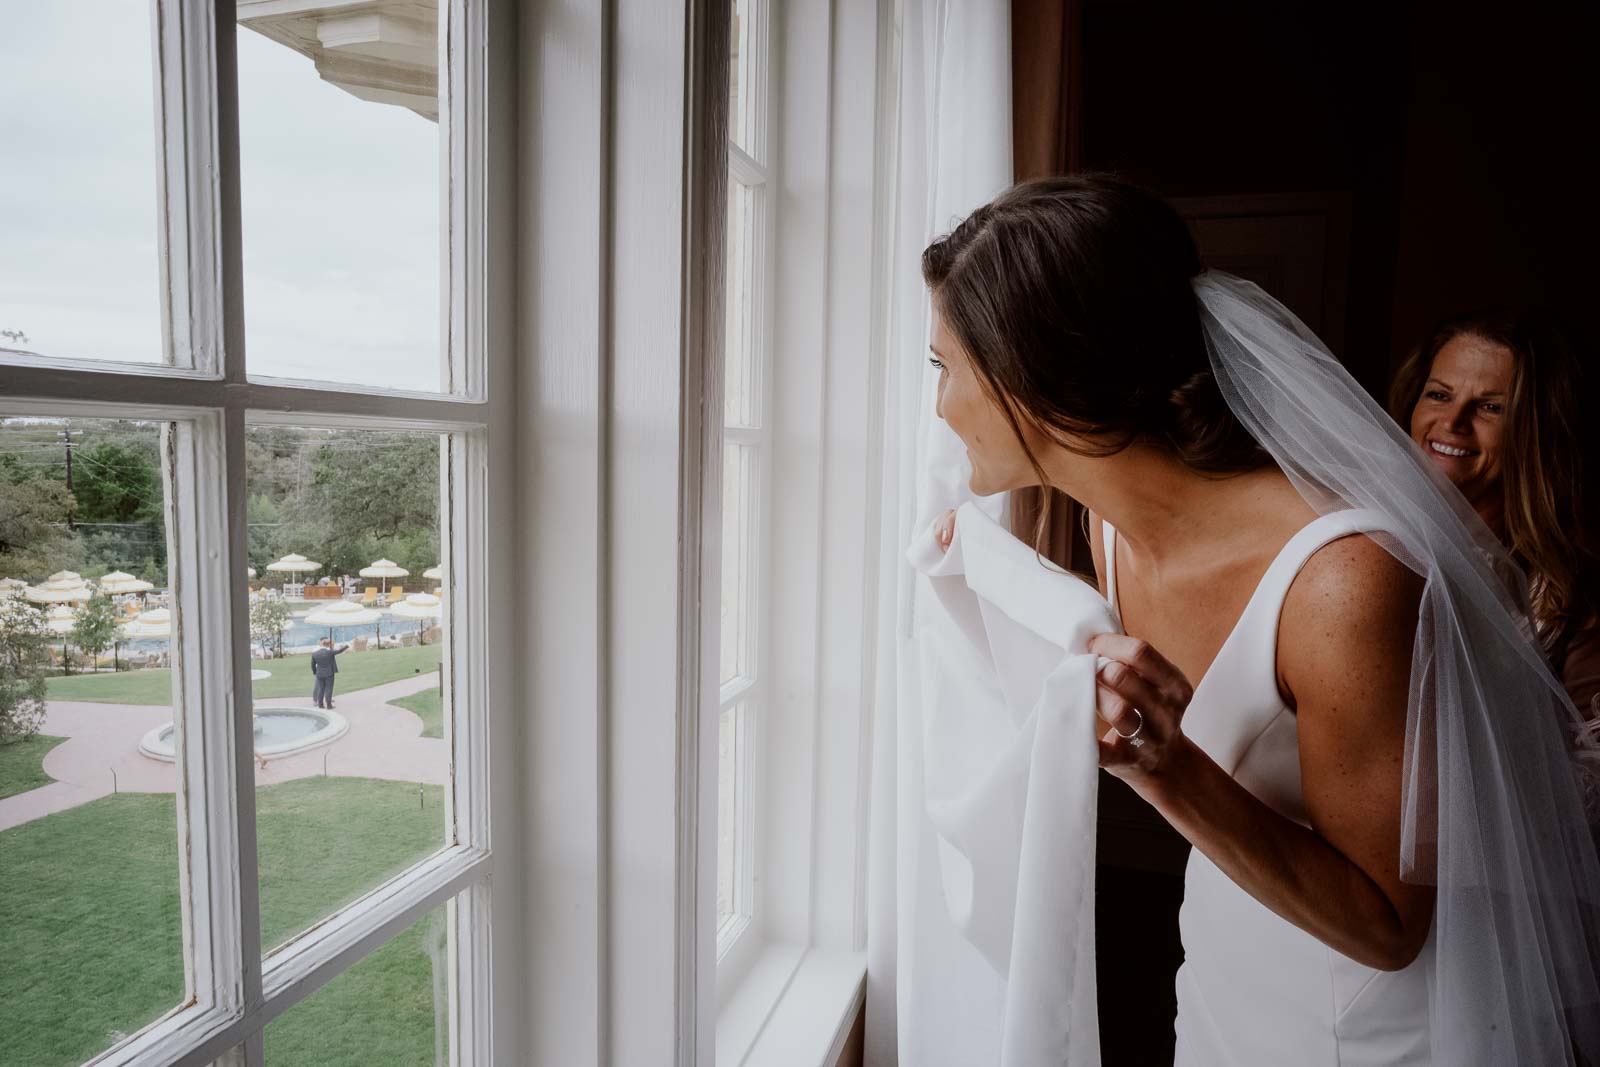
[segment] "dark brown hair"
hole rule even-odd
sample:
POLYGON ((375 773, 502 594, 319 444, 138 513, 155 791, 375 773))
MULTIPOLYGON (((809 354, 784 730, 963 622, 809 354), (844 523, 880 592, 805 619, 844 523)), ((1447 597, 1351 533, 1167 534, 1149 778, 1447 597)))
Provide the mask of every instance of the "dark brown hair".
POLYGON ((1600 539, 1596 535, 1596 494, 1584 484, 1599 471, 1593 432, 1583 433, 1581 417, 1591 389, 1575 349, 1550 317, 1536 310, 1484 309, 1446 321, 1426 337, 1401 363, 1390 389, 1390 414, 1409 432, 1412 414, 1440 350, 1456 337, 1471 336, 1507 348, 1512 354, 1512 381, 1506 404, 1500 461, 1505 538, 1511 552, 1527 573, 1529 598, 1537 631, 1559 671, 1572 640, 1593 623, 1600 604, 1600 539))
MULTIPOLYGON (((1195 471, 1222 476, 1259 468, 1271 460, 1234 416, 1213 379, 1192 282, 1203 266, 1184 220, 1163 200, 1112 175, 1088 174, 1021 182, 975 212, 923 251, 922 273, 945 325, 963 346, 983 387, 1005 414, 1025 451, 1024 422, 1082 455, 1111 455, 1139 440, 1165 447, 1195 471)), ((1036 526, 1036 545, 1048 526, 1048 502, 1036 526)), ((1045 475, 1035 456, 1027 454, 1042 482, 1045 475)))

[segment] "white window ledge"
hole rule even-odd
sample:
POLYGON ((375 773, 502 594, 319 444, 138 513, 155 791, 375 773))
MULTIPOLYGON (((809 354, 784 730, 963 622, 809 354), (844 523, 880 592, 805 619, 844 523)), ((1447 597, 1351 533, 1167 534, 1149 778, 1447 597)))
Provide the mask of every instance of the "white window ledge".
POLYGON ((829 1067, 837 1061, 864 997, 865 953, 811 949, 796 944, 778 942, 768 944, 722 1007, 717 1020, 717 1064, 732 1067, 829 1067))

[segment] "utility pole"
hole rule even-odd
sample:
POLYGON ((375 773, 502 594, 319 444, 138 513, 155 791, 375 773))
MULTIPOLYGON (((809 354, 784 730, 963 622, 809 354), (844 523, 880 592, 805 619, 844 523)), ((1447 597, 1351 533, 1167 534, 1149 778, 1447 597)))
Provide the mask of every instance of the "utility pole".
MULTIPOLYGON (((77 430, 63 429, 58 432, 65 445, 66 467, 66 487, 70 496, 73 489, 72 454, 73 438, 82 436, 83 431, 77 430)), ((69 507, 67 518, 67 525, 69 530, 75 530, 75 518, 73 508, 69 507)))

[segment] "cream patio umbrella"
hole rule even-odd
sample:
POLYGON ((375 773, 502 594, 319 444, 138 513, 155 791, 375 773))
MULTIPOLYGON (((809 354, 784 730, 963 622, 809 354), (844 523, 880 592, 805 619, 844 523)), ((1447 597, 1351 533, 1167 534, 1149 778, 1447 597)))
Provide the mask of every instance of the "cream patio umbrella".
POLYGON ((443 604, 438 596, 426 593, 410 594, 389 609, 394 617, 419 620, 418 635, 419 643, 423 643, 424 620, 440 617, 443 604))
POLYGON ((45 625, 54 632, 62 634, 68 633, 75 627, 77 616, 77 610, 64 604, 59 604, 45 613, 45 625))
POLYGON ((115 571, 104 576, 97 581, 101 592, 111 595, 115 595, 147 592, 154 588, 153 584, 125 572, 115 571))
MULTIPOLYGON (((321 569, 322 564, 295 553, 290 553, 267 565, 266 570, 270 572, 294 575, 299 575, 311 573, 321 569)), ((286 586, 297 586, 302 583, 293 580, 286 582, 286 586)))
POLYGON ((335 628, 365 625, 371 623, 378 623, 378 636, 381 640, 381 624, 383 613, 375 609, 367 608, 354 601, 337 600, 311 612, 304 617, 304 621, 313 625, 330 627, 329 639, 332 639, 335 628))
POLYGON ((407 576, 411 573, 407 569, 400 567, 392 561, 385 558, 377 560, 367 567, 361 568, 357 573, 363 578, 379 578, 382 582, 382 594, 386 597, 387 593, 386 584, 388 579, 407 576))
MULTIPOLYGON (((120 632, 125 639, 155 638, 170 638, 172 634, 170 609, 165 608, 156 608, 142 613, 121 625, 120 632)), ((116 668, 118 650, 114 646, 113 661, 116 668)))
POLYGON ((27 586, 27 581, 6 577, 0 579, 0 599, 9 598, 22 598, 23 591, 27 586))
POLYGON ((142 613, 122 625, 122 633, 129 638, 158 638, 171 636, 171 614, 168 608, 156 608, 142 613))
POLYGON ((77 609, 64 603, 59 603, 45 614, 44 624, 47 629, 62 636, 61 658, 65 670, 68 663, 68 645, 64 637, 72 631, 76 623, 77 609))
POLYGON ((441 566, 436 565, 426 569, 422 573, 422 577, 429 580, 437 581, 442 583, 444 579, 443 571, 441 566))
POLYGON ((65 604, 86 602, 93 594, 93 590, 74 572, 58 572, 46 581, 37 586, 28 586, 23 589, 23 597, 36 603, 50 603, 65 604))

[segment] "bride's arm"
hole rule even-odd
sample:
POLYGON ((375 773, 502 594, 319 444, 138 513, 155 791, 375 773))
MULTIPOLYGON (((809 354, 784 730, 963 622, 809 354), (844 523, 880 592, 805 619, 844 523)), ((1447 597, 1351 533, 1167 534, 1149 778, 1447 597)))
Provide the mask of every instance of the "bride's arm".
POLYGON ((1356 961, 1390 971, 1414 960, 1429 934, 1434 889, 1399 880, 1402 769, 1410 666, 1422 582, 1380 547, 1362 536, 1338 540, 1312 556, 1288 593, 1279 632, 1279 681, 1297 713, 1302 791, 1312 830, 1279 815, 1235 781, 1175 728, 1189 695, 1187 681, 1153 649, 1121 646, 1132 638, 1097 637, 1094 649, 1124 662, 1107 668, 1114 707, 1101 709, 1104 718, 1115 722, 1129 700, 1142 709, 1158 704, 1157 714, 1146 713, 1158 740, 1137 750, 1108 735, 1101 762, 1124 779, 1234 882, 1281 916, 1356 961))

